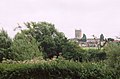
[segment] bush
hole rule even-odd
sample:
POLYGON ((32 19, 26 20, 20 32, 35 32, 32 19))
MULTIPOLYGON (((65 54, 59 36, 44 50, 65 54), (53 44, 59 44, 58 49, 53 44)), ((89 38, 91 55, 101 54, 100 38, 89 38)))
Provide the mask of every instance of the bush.
POLYGON ((75 51, 73 52, 67 52, 63 53, 63 57, 69 60, 71 60, 71 59, 75 61, 84 62, 88 62, 97 61, 95 62, 99 61, 102 61, 106 59, 106 54, 103 50, 93 49, 87 49, 89 50, 78 48, 72 48, 69 50, 75 51))
POLYGON ((75 42, 71 41, 69 41, 65 44, 67 45, 64 45, 62 52, 62 55, 65 59, 70 60, 71 60, 71 59, 75 61, 79 61, 82 62, 83 61, 83 57, 85 56, 83 56, 85 51, 75 42))
POLYGON ((84 54, 85 57, 84 58, 85 61, 90 61, 88 62, 93 61, 101 61, 106 59, 106 54, 103 50, 93 49, 88 49, 90 50, 86 50, 84 54))
POLYGON ((104 49, 107 54, 108 60, 109 67, 110 66, 114 68, 120 68, 120 43, 109 43, 104 49))
POLYGON ((118 79, 120 78, 120 74, 116 74, 113 69, 109 69, 109 67, 107 67, 107 65, 100 63, 84 63, 80 64, 82 63, 71 62, 63 60, 64 61, 54 61, 38 64, 0 64, 0 79, 118 79))

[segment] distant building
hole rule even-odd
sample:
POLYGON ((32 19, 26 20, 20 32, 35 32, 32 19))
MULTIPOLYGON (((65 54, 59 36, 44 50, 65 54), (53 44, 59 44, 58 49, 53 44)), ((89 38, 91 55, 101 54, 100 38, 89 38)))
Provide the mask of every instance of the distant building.
POLYGON ((87 47, 97 47, 100 41, 100 39, 99 38, 93 39, 95 38, 88 38, 87 41, 87 47))
POLYGON ((75 38, 77 39, 81 39, 82 33, 81 29, 79 30, 75 30, 75 38))
POLYGON ((115 40, 111 38, 108 38, 103 41, 100 41, 100 38, 98 38, 94 35, 91 35, 94 37, 90 38, 87 38, 87 41, 84 42, 82 39, 82 33, 81 29, 79 30, 75 30, 75 38, 71 38, 70 40, 78 43, 80 47, 98 47, 99 49, 100 45, 102 47, 106 45, 107 45, 107 43, 111 42, 116 43, 120 43, 120 38, 119 40, 115 40))
POLYGON ((85 47, 97 47, 97 46, 99 43, 100 39, 98 38, 87 38, 87 41, 85 42, 81 40, 82 36, 82 32, 81 29, 79 30, 75 30, 75 38, 69 39, 76 42, 80 45, 78 46, 85 47))

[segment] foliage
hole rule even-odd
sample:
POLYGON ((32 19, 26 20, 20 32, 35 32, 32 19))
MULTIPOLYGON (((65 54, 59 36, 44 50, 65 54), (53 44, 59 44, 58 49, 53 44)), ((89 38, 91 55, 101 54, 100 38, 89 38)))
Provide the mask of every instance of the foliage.
POLYGON ((39 44, 38 48, 39 47, 41 47, 40 50, 42 47, 42 52, 44 53, 44 57, 47 58, 51 58, 56 55, 56 56, 60 55, 58 54, 61 53, 63 48, 63 44, 64 46, 67 40, 63 33, 62 32, 58 32, 55 28, 54 25, 46 22, 37 22, 39 23, 33 22, 28 23, 30 22, 24 24, 27 26, 28 30, 26 32, 27 34, 31 34, 37 41, 39 44))
POLYGON ((63 52, 62 56, 67 59, 69 60, 73 59, 75 62, 76 60, 82 62, 83 55, 84 51, 77 43, 72 41, 69 41, 65 44, 67 45, 64 45, 63 49, 62 53, 63 52))
POLYGON ((107 54, 108 60, 109 65, 112 67, 116 68, 120 68, 120 43, 109 43, 104 49, 107 54))
POLYGON ((63 55, 63 57, 69 60, 72 60, 82 62, 89 62, 96 61, 94 62, 102 61, 107 59, 106 52, 102 50, 94 49, 82 49, 78 46, 76 46, 78 45, 72 42, 71 44, 73 44, 68 46, 67 47, 68 50, 64 50, 69 52, 64 52, 63 55), (71 51, 68 51, 69 50, 71 51))
POLYGON ((89 62, 94 61, 102 61, 106 59, 106 54, 103 50, 93 49, 89 49, 85 51, 84 56, 84 60, 89 62))
POLYGON ((87 38, 85 34, 83 34, 83 38, 82 36, 81 41, 86 42, 87 40, 87 38))
POLYGON ((4 63, 5 64, 33 64, 45 62, 46 61, 41 58, 42 57, 37 57, 35 58, 34 58, 30 60, 31 59, 21 61, 17 61, 9 59, 4 60, 3 59, 2 64, 4 63))
POLYGON ((102 33, 100 36, 100 41, 104 41, 104 35, 102 33))
MULTIPOLYGON (((119 79, 120 77, 120 43, 117 43, 111 42, 115 40, 111 38, 108 38, 108 42, 104 48, 100 50, 96 49, 82 49, 77 43, 67 39, 63 33, 56 30, 53 24, 45 22, 37 22, 39 23, 33 22, 28 23, 30 22, 26 23, 25 24, 28 29, 24 30, 22 30, 19 34, 18 32, 13 40, 13 41, 9 38, 7 33, 3 30, 0 33, 0 61, 3 61, 0 65, 0 79, 119 79), (49 61, 43 60, 39 60, 42 59, 42 58, 43 53, 45 58, 52 58, 50 59, 46 59, 49 61), (3 58, 7 58, 4 61, 3 58)), ((81 41, 86 42, 86 36, 84 33, 81 41)), ((104 37, 102 33, 100 36, 100 41, 104 41, 104 37)))
POLYGON ((0 79, 118 79, 120 78, 120 74, 116 74, 118 73, 114 72, 114 70, 109 68, 107 65, 100 63, 84 63, 72 62, 72 61, 70 62, 65 60, 63 61, 54 61, 36 64, 0 64, 0 79))
POLYGON ((6 32, 2 29, 0 33, 0 63, 3 59, 4 58, 8 59, 12 58, 11 50, 10 46, 11 47, 12 40, 10 38, 7 33, 8 32, 6 32))
POLYGON ((13 40, 13 43, 11 47, 12 49, 12 51, 14 55, 14 60, 20 60, 33 59, 35 57, 42 56, 42 53, 39 51, 37 42, 36 41, 31 35, 27 35, 23 33, 25 32, 20 32, 22 33, 18 33, 13 40))

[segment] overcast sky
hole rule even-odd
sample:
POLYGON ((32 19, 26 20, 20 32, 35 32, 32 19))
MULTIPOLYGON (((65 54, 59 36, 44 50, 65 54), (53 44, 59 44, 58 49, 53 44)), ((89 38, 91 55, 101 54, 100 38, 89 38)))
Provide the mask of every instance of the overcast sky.
POLYGON ((15 33, 14 34, 13 30, 17 25, 17 23, 21 23, 29 21, 37 21, 35 22, 42 21, 46 21, 55 24, 56 28, 60 31, 64 32, 67 37, 72 38, 76 35, 74 35, 74 30, 77 29, 82 29, 82 32, 86 34, 88 37, 92 37, 93 34, 97 36, 98 36, 102 33, 107 37, 114 37, 118 35, 120 35, 120 0, 0 0, 0 26, 1 26, 6 30, 7 30, 10 35, 11 36, 13 37, 15 33))

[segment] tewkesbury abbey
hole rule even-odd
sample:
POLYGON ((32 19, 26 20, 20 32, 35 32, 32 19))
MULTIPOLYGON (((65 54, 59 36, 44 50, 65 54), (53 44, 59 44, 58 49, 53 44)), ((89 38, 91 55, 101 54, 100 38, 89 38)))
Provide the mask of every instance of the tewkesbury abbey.
POLYGON ((83 34, 81 29, 80 29, 75 29, 75 38, 69 39, 76 42, 80 45, 78 46, 85 47, 99 47, 100 45, 103 46, 109 41, 110 42, 120 42, 119 38, 116 40, 115 40, 112 38, 105 38, 102 33, 99 37, 97 37, 94 35, 92 35, 92 38, 87 38, 87 37, 84 33, 83 34), (102 34, 102 38, 101 36, 102 34))

